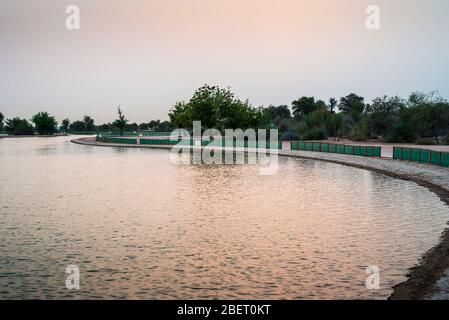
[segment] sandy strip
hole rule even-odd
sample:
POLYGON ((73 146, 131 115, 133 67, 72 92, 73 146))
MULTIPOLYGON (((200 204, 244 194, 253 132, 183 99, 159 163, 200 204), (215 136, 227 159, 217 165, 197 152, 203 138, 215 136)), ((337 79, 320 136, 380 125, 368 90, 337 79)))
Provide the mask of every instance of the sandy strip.
MULTIPOLYGON (((443 202, 449 205, 449 169, 435 166, 403 161, 381 158, 372 158, 338 154, 334 154, 306 151, 279 150, 279 155, 331 162, 344 165, 373 171, 400 179, 412 181, 431 190, 439 196, 443 202)), ((423 255, 419 265, 411 268, 406 281, 394 287, 394 292, 389 299, 449 299, 449 229, 446 229, 442 234, 440 243, 423 255)), ((94 137, 71 140, 74 143, 93 146, 171 149, 171 146, 155 145, 132 145, 97 142, 94 137)))

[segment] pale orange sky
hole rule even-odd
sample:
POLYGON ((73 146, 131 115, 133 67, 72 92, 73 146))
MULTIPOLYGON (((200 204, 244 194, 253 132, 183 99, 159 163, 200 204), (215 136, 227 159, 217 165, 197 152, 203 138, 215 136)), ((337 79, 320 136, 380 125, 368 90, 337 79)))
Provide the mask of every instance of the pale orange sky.
POLYGON ((443 96, 449 97, 449 43, 447 39, 449 2, 444 0, 237 0, 39 0, 1 0, 0 6, 0 109, 8 118, 17 115, 28 118, 35 112, 46 110, 56 115, 59 121, 66 116, 75 121, 88 113, 99 123, 112 121, 117 104, 121 104, 131 121, 144 122, 157 118, 165 119, 169 108, 178 100, 188 99, 196 88, 206 83, 230 87, 242 98, 249 98, 253 105, 286 104, 303 95, 312 95, 325 100, 355 92, 369 99, 382 94, 398 94, 404 96, 415 90, 439 90, 443 96), (70 4, 79 5, 81 12, 81 30, 71 32, 65 28, 65 7, 70 4), (381 30, 369 31, 365 26, 365 7, 374 3, 381 8, 381 30))

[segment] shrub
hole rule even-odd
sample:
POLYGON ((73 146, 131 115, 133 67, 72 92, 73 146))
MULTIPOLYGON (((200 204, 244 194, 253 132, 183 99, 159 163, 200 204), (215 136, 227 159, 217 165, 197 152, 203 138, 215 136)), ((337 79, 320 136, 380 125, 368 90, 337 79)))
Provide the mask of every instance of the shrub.
POLYGON ((299 140, 299 135, 297 133, 293 132, 286 132, 280 137, 280 141, 295 141, 299 140))
POLYGON ((444 137, 443 138, 443 144, 448 145, 449 145, 449 134, 444 137))
POLYGON ((303 140, 322 140, 326 139, 326 137, 323 129, 311 129, 307 131, 306 131, 303 136, 303 140))

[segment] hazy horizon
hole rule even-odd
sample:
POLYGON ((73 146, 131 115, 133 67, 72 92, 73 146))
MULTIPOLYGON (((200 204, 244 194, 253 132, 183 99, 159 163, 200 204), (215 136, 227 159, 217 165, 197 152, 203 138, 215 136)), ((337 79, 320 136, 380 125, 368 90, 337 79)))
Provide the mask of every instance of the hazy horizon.
POLYGON ((87 114, 92 116, 97 124, 113 121, 117 105, 121 104, 130 122, 146 122, 157 119, 166 120, 168 111, 176 101, 189 99, 196 88, 204 84, 228 86, 241 98, 248 98, 254 106, 290 104, 292 100, 304 95, 326 100, 354 92, 365 97, 367 101, 384 94, 407 97, 412 91, 427 91, 438 90, 443 97, 449 98, 449 43, 447 39, 449 2, 444 0, 319 0, 315 1, 289 0, 218 0, 212 1, 190 0, 134 0, 130 1, 108 0, 42 0, 38 2, 29 0, 1 0, 0 8, 0 109, 7 118, 17 116, 28 118, 35 113, 43 110, 55 115, 58 121, 67 117, 75 121, 87 114), (371 4, 379 6, 381 11, 380 31, 369 30, 365 27, 366 7, 371 4), (81 29, 71 32, 65 26, 67 5, 78 5, 81 13, 81 29))

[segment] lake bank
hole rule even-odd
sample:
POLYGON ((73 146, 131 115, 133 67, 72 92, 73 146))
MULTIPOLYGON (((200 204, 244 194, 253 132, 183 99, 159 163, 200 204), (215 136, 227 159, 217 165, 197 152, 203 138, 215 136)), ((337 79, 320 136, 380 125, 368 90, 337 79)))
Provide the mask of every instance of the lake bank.
MULTIPOLYGON (((443 202, 449 205, 449 170, 442 168, 426 165, 408 162, 377 158, 369 158, 337 154, 332 154, 303 151, 279 150, 279 155, 284 156, 301 158, 331 162, 339 164, 373 171, 387 175, 399 179, 412 181, 431 190, 438 195, 443 202)), ((441 237, 440 243, 423 255, 420 264, 412 268, 408 276, 408 280, 394 287, 394 291, 390 298, 393 299, 407 299, 438 298, 445 289, 441 287, 442 279, 449 267, 449 257, 446 252, 449 252, 449 232, 446 230, 441 237), (439 280, 440 287, 435 286, 439 280)), ((94 137, 71 140, 74 143, 93 146, 112 147, 120 147, 169 149, 172 147, 160 145, 155 146, 149 145, 129 145, 109 143, 98 143, 94 137)))

